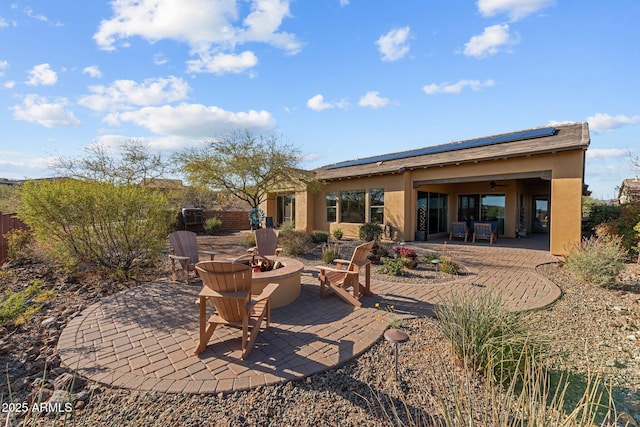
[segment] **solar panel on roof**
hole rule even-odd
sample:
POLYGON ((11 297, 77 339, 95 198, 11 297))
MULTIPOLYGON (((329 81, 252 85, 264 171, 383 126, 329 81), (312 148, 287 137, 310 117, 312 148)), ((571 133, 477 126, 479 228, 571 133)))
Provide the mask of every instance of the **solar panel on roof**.
POLYGON ((406 158, 418 156, 479 147, 486 146, 515 141, 533 139, 543 137, 552 136, 557 129, 553 127, 542 128, 529 130, 496 136, 486 137, 463 141, 442 145, 421 148, 402 152, 393 153, 342 162, 324 167, 328 170, 351 166, 356 166, 373 163, 406 158))

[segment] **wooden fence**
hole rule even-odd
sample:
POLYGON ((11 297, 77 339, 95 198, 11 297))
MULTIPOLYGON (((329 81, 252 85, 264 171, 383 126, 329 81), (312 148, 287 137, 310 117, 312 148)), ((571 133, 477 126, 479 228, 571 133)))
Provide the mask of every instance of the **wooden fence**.
POLYGON ((7 256, 7 242, 5 238, 5 234, 8 233, 14 229, 26 229, 27 227, 23 222, 17 219, 13 213, 0 213, 0 264, 5 263, 7 256))

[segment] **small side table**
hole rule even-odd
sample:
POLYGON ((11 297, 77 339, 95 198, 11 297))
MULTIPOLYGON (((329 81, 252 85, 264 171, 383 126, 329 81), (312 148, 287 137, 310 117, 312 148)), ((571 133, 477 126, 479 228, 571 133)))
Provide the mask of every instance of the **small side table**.
POLYGON ((399 329, 391 328, 393 329, 388 329, 384 332, 384 336, 385 340, 395 344, 395 379, 398 380, 398 344, 403 343, 409 340, 409 335, 405 332, 399 329))

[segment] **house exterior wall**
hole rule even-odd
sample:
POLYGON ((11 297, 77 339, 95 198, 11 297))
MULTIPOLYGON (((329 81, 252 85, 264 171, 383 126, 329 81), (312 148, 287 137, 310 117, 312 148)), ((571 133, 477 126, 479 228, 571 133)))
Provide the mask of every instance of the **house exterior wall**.
MULTIPOLYGON (((550 252, 562 255, 581 238, 581 208, 584 177, 585 152, 590 142, 588 126, 585 122, 554 127, 549 134, 538 137, 508 139, 519 133, 505 134, 486 138, 505 138, 505 142, 463 141, 466 145, 444 144, 431 151, 417 150, 344 162, 317 169, 316 176, 323 184, 323 188, 316 192, 296 191, 296 228, 324 230, 331 233, 338 227, 346 237, 358 237, 360 225, 371 220, 370 193, 372 189, 384 189, 384 224, 393 240, 408 241, 436 234, 446 234, 451 222, 458 221, 458 203, 461 195, 473 196, 467 200, 486 200, 488 208, 480 211, 482 217, 477 219, 497 222, 503 237, 523 236, 531 231, 548 232, 550 252), (365 191, 365 221, 354 223, 341 221, 340 195, 343 191, 365 191), (424 204, 422 196, 440 205, 446 200, 446 209, 438 208, 427 214, 430 219, 436 218, 435 226, 424 232, 416 233, 418 222, 418 205, 424 204), (334 191, 337 196, 336 221, 327 221, 326 194, 334 191), (483 194, 505 196, 498 199, 482 198, 483 194)), ((268 216, 273 206, 266 204, 268 216)), ((350 220, 359 219, 359 215, 351 215, 350 220)))
POLYGON ((448 223, 457 220, 458 196, 468 194, 505 194, 504 237, 516 237, 516 230, 524 223, 530 232, 532 216, 531 209, 533 196, 547 196, 549 200, 551 222, 549 227, 550 251, 555 254, 564 254, 571 244, 581 239, 581 201, 583 177, 584 153, 582 149, 527 157, 411 170, 393 174, 328 181, 322 190, 314 194, 305 192, 306 200, 297 194, 297 228, 317 229, 330 232, 339 227, 346 237, 357 237, 361 223, 340 223, 340 209, 338 204, 336 222, 326 222, 325 193, 353 190, 362 190, 366 192, 365 218, 369 220, 369 190, 381 187, 385 192, 384 222, 391 224, 394 233, 393 238, 400 241, 414 241, 417 224, 417 191, 449 194, 448 223), (541 177, 537 183, 524 185, 521 176, 541 177), (500 184, 492 193, 489 187, 490 180, 499 180, 500 184))

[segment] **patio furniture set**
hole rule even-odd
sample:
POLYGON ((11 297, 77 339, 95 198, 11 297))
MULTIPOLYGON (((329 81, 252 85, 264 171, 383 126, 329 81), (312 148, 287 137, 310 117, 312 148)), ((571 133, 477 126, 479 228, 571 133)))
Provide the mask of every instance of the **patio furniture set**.
MULTIPOLYGON (((215 260, 216 251, 198 252, 196 233, 182 230, 170 234, 169 239, 171 244, 172 278, 176 281, 181 268, 188 284, 192 278, 192 272, 201 278, 203 285, 196 302, 199 307, 199 342, 194 353, 199 354, 204 352, 218 325, 233 326, 241 329, 241 359, 245 359, 253 347, 260 330, 269 326, 271 308, 282 306, 294 301, 300 293, 300 276, 303 266, 299 261, 279 256, 281 250, 277 247, 277 234, 272 228, 256 229, 256 247, 249 249, 248 254, 231 260, 215 260), (277 268, 267 271, 260 270, 264 263, 277 268), (210 256, 209 260, 199 261, 199 253, 210 256), (207 318, 207 306, 213 307, 214 313, 207 318)), ((331 291, 348 303, 356 307, 361 307, 360 297, 373 295, 370 289, 370 261, 366 258, 374 242, 369 242, 359 246, 355 249, 351 260, 335 259, 336 267, 319 266, 320 296, 324 297, 327 291, 331 291), (364 283, 360 283, 360 271, 365 271, 364 283)))
POLYGON ((497 241, 498 231, 491 223, 479 223, 477 222, 473 224, 473 231, 470 230, 466 222, 452 222, 449 238, 449 242, 454 238, 464 239, 466 243, 471 233, 472 237, 472 242, 474 243, 478 240, 489 240, 490 245, 497 241))

